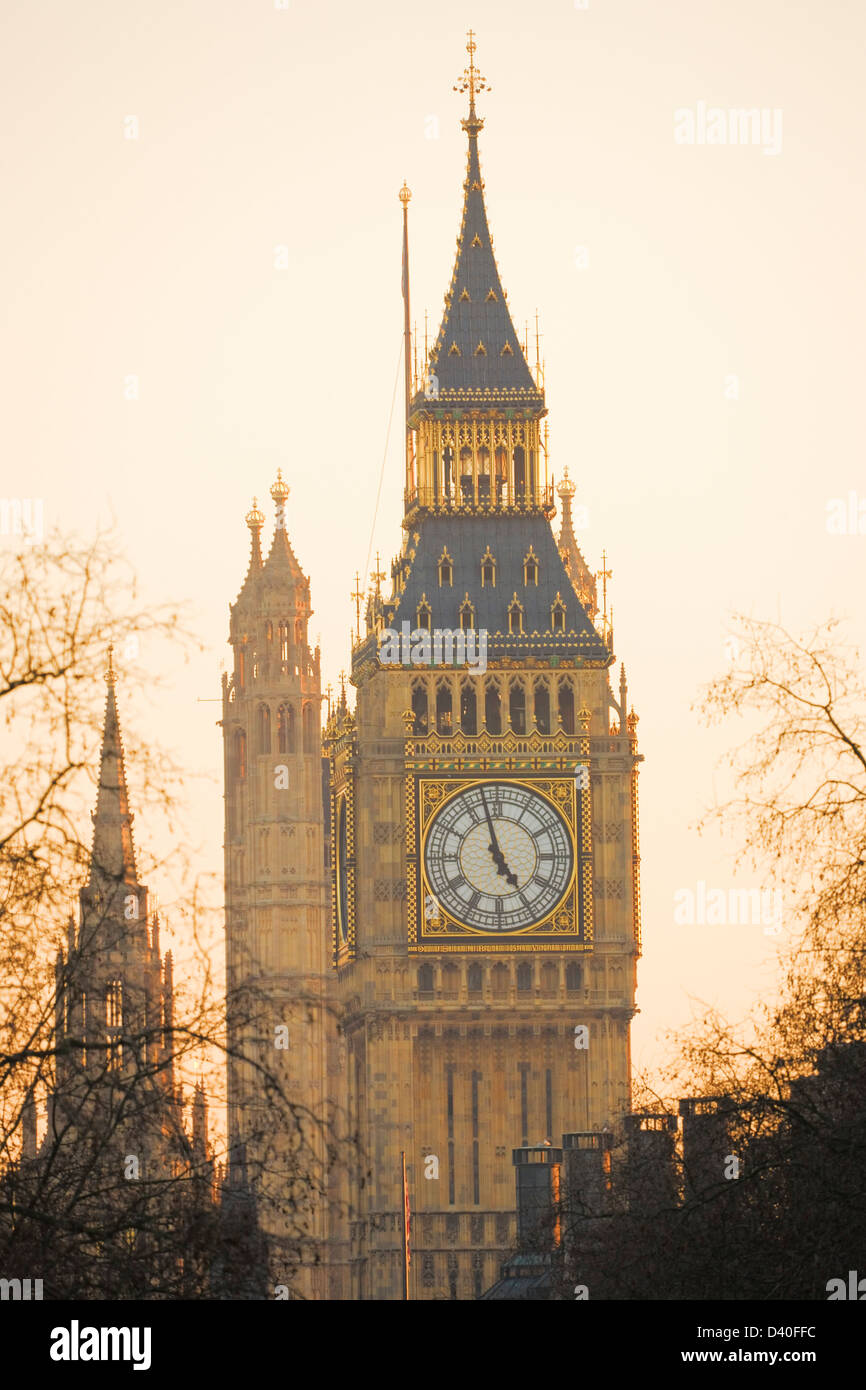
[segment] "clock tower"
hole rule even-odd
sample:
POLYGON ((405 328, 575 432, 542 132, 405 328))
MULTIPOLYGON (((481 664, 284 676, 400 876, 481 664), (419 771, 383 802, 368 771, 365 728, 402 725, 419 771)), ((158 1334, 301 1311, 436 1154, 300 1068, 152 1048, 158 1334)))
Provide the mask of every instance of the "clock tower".
MULTIPOLYGON (((548 463, 543 384, 514 328, 491 243, 479 157, 476 97, 484 89, 470 32, 466 73, 468 157, 457 255, 439 332, 419 380, 407 382, 407 444, 403 540, 384 593, 378 571, 351 659, 356 711, 342 698, 325 732, 330 769, 333 953, 345 1046, 347 1106, 363 1155, 348 1191, 351 1298, 402 1298, 403 1154, 412 1216, 409 1297, 473 1299, 494 1282, 515 1238, 512 1149, 613 1126, 629 1108, 629 1040, 639 942, 636 715, 628 713, 624 671, 613 691, 614 642, 606 605, 598 616, 595 585, 570 523, 574 483, 561 482, 562 524, 558 540, 552 529, 556 495, 548 463)), ((408 314, 407 189, 403 189, 404 287, 408 314)))

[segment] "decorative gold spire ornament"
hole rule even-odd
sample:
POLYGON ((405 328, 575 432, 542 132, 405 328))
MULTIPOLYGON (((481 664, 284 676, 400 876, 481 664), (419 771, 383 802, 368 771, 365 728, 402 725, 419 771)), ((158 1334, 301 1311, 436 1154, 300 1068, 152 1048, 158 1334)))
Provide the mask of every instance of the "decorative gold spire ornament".
POLYGON ((276 481, 270 490, 270 495, 276 505, 276 524, 278 529, 285 529, 285 503, 291 491, 282 478, 281 469, 278 469, 276 481))
POLYGON ((376 554, 376 569, 372 572, 371 577, 375 585, 376 598, 381 598, 381 584, 387 577, 385 572, 381 571, 380 564, 381 564, 379 551, 376 554))
POLYGON ((360 623, 361 603, 364 597, 363 593, 360 589, 360 574, 356 570, 355 581, 355 589, 350 595, 350 599, 354 600, 356 609, 356 641, 360 643, 360 623))
POLYGON ((467 35, 468 40, 466 48, 470 60, 468 68, 465 68, 461 79, 453 88, 454 92, 464 93, 468 91, 470 100, 469 105, 469 116, 460 123, 465 130, 470 130, 470 122, 476 132, 483 127, 483 119, 476 117, 475 98, 477 93, 492 90, 486 80, 475 65, 474 60, 476 49, 474 30, 470 29, 467 35))
POLYGON ((245 523, 252 532, 259 532, 264 524, 265 518, 264 514, 258 507, 257 498, 254 496, 251 510, 245 515, 245 523))
POLYGON ((116 674, 114 669, 113 658, 114 649, 113 644, 108 647, 108 666, 104 677, 106 684, 112 687, 116 685, 116 674))
POLYGON ((569 476, 567 463, 564 468, 563 477, 556 489, 558 495, 563 501, 566 497, 573 498, 577 490, 576 486, 569 476))
POLYGON ((596 576, 602 580, 603 594, 603 612, 604 634, 607 630, 607 613, 606 596, 607 580, 612 577, 613 572, 606 568, 607 560, 606 551, 602 550, 602 568, 596 576))

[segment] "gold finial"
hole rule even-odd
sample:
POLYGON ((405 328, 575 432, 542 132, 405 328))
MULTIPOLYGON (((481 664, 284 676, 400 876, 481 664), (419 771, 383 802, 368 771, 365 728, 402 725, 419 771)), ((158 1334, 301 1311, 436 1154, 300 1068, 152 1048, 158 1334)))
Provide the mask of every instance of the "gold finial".
POLYGON ((601 578, 603 587, 603 616, 605 636, 608 627, 607 618, 606 592, 608 579, 612 578, 612 571, 606 568, 607 562, 606 551, 602 550, 602 569, 598 573, 596 577, 601 578))
POLYGON ((492 91, 485 78, 481 75, 474 62, 476 48, 474 31, 470 29, 467 36, 468 40, 466 47, 470 60, 468 68, 464 69, 463 76, 453 90, 460 93, 469 92, 470 103, 468 119, 464 119, 461 123, 470 134, 475 133, 482 127, 483 121, 476 116, 475 105, 475 95, 483 91, 492 91))
POLYGON ((407 208, 412 195, 410 190, 404 179, 404 183, 399 193, 399 199, 405 210, 407 208))
POLYGON ((283 480, 281 469, 278 469, 276 481, 270 490, 270 495, 276 505, 276 523, 278 529, 285 529, 285 502, 289 495, 290 490, 283 480))
POLYGON ((386 573, 380 569, 380 555, 378 551, 376 554, 376 569, 372 572, 371 577, 374 582, 376 591, 376 596, 381 598, 381 582, 387 578, 386 573))
POLYGON ((113 657, 114 649, 113 644, 108 647, 108 666, 104 678, 108 686, 113 687, 116 683, 116 675, 113 662, 113 657))
POLYGON ((350 599, 355 602, 356 610, 356 641, 360 643, 360 621, 361 603, 364 597, 363 593, 360 589, 360 573, 356 571, 355 579, 356 581, 355 589, 350 595, 350 599))
POLYGON ((245 517, 245 522, 251 531, 260 531, 264 523, 265 519, 264 513, 258 507, 257 498, 253 497, 252 507, 245 517))
POLYGON ((569 476, 567 464, 565 465, 563 478, 558 485, 556 491, 561 499, 571 498, 575 495, 577 488, 569 476))
POLYGON ((290 489, 283 480, 281 469, 278 468, 277 477, 276 481, 270 490, 270 495, 275 502, 285 502, 289 495, 290 489))

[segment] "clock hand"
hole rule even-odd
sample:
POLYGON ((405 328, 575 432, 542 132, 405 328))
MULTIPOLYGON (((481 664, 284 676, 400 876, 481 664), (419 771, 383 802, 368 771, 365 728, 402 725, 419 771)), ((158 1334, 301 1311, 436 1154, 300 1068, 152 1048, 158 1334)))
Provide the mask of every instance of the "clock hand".
POLYGON ((496 835, 492 819, 486 800, 483 787, 479 788, 491 838, 489 849, 496 865, 500 876, 505 876, 508 882, 515 888, 519 887, 516 875, 508 867, 504 854, 501 849, 496 835))

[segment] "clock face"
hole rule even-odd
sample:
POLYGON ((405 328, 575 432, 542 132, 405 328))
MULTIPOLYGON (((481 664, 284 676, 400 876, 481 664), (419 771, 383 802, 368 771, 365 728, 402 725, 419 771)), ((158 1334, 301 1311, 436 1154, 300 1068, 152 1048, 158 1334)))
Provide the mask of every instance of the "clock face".
POLYGON ((424 908, 427 919, 438 915, 438 906, 459 923, 476 930, 494 933, 526 929, 540 922, 556 908, 572 884, 574 856, 571 833, 563 817, 543 795, 519 783, 487 782, 467 787, 442 804, 431 821, 424 846, 424 866, 430 894, 424 908))

